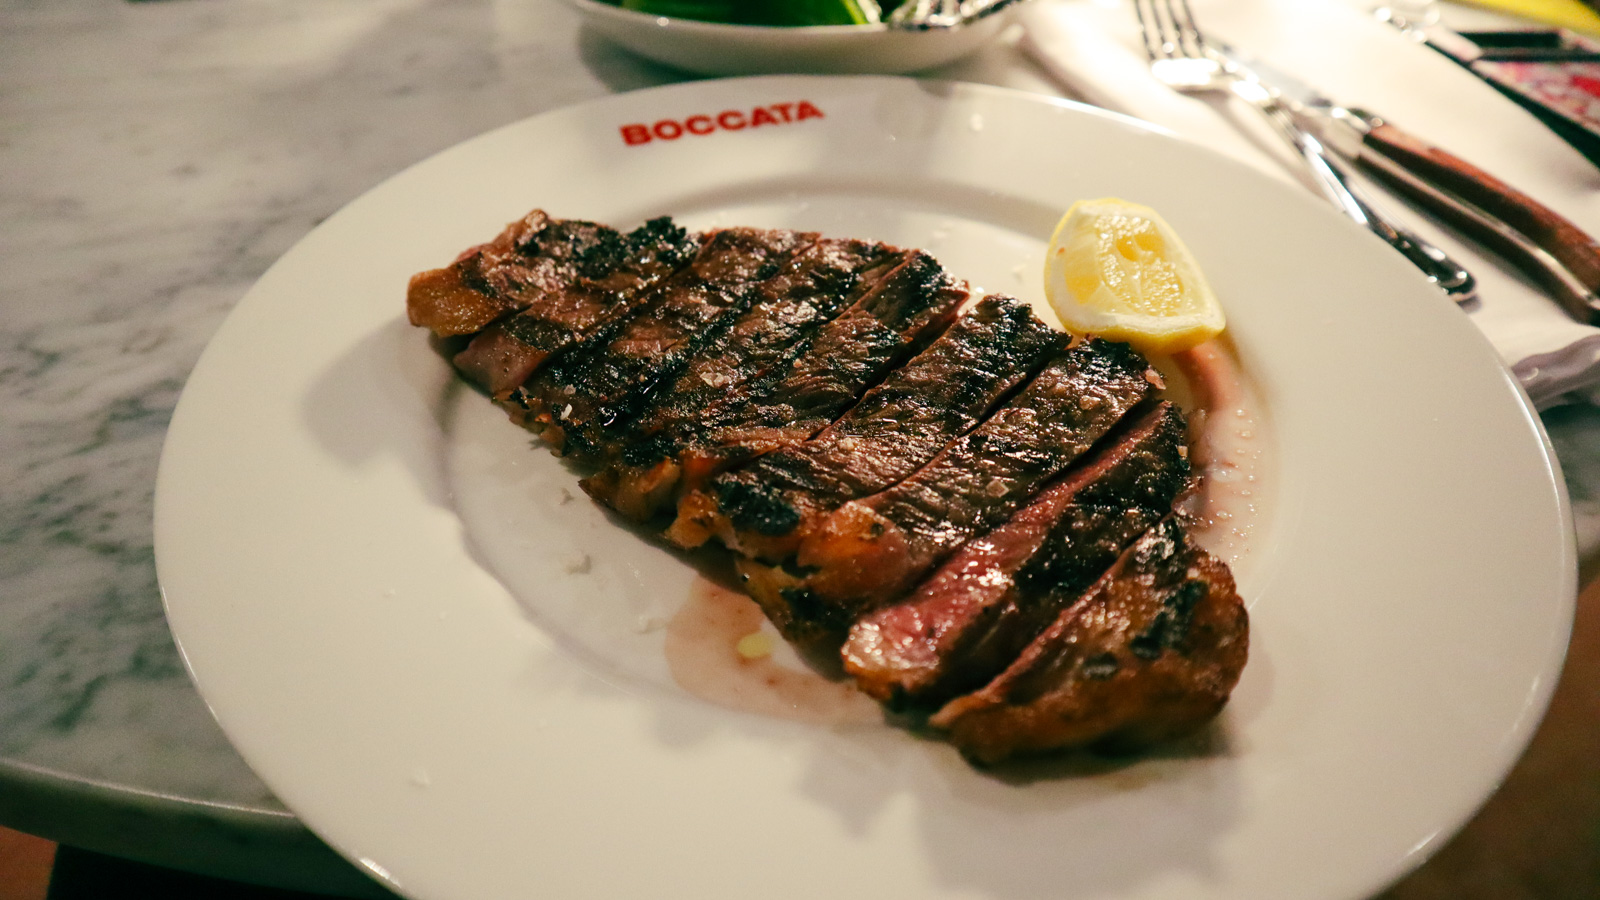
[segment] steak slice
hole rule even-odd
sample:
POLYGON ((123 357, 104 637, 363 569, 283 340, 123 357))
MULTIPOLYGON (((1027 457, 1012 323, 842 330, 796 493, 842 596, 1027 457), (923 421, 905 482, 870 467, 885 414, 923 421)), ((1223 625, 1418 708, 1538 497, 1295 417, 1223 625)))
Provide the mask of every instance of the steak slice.
POLYGON ((1071 602, 1105 572, 1126 546, 1167 514, 1189 482, 1185 419, 1174 405, 1162 401, 1130 415, 1122 427, 1087 459, 992 532, 967 542, 905 601, 876 610, 855 623, 842 650, 844 666, 865 693, 898 707, 935 705, 989 682, 1071 602))
MULTIPOLYGON (((876 493, 910 475, 985 417, 998 402, 1030 377, 1067 339, 1036 318, 1026 304, 1002 296, 983 299, 928 348, 873 389, 836 422, 810 440, 769 453, 745 467, 719 476, 707 486, 720 518, 717 531, 725 544, 750 557, 780 563, 790 557, 832 511, 849 500, 876 493)), ((788 639, 811 644, 830 636, 841 637, 849 621, 802 598, 785 598, 787 572, 742 562, 747 587, 788 639)))
POLYGON ((941 561, 969 538, 1001 522, 1115 427, 1125 414, 1155 393, 1162 380, 1143 357, 1124 344, 1092 339, 1061 350, 1019 393, 976 428, 959 438, 911 476, 876 494, 846 503, 806 536, 795 555, 804 586, 822 603, 840 606, 851 619, 866 609, 904 595, 941 561))
POLYGON ((829 322, 787 367, 777 367, 751 385, 747 393, 723 399, 702 412, 699 429, 681 432, 675 458, 680 497, 695 497, 679 504, 679 516, 666 533, 670 540, 685 548, 697 547, 713 535, 716 501, 705 493, 697 493, 713 476, 769 452, 812 438, 858 401, 862 394, 930 343, 948 327, 969 295, 964 285, 954 282, 931 255, 911 250, 907 258, 847 310, 829 322))
POLYGON ((1071 605, 997 677, 978 691, 953 699, 930 719, 970 760, 990 765, 1012 757, 1086 746, 1123 751, 1178 737, 1200 727, 1221 711, 1244 666, 1248 653, 1247 614, 1227 566, 1191 543, 1176 520, 1169 516, 1134 542, 1081 598, 1071 605))
POLYGON ((510 224, 492 241, 464 251, 449 267, 422 272, 412 277, 407 292, 407 314, 412 324, 427 327, 440 337, 473 334, 518 311, 549 308, 552 328, 581 328, 584 322, 561 313, 581 296, 607 310, 617 298, 654 285, 692 259, 699 241, 665 217, 655 219, 625 235, 609 227, 586 221, 555 219, 536 209, 522 219, 510 224))
MULTIPOLYGON (((515 294, 517 314, 504 317, 482 329, 452 360, 459 372, 497 398, 503 399, 551 358, 584 340, 604 323, 626 316, 659 284, 695 256, 700 240, 662 217, 624 235, 606 228, 579 252, 565 256, 554 254, 538 257, 543 266, 535 288, 526 288, 515 294)), ((505 282, 508 265, 499 267, 497 282, 505 282)), ((512 297, 502 290, 495 296, 512 297)))
POLYGON ((411 324, 428 328, 441 338, 474 333, 498 319, 520 309, 544 291, 562 286, 577 276, 577 260, 585 250, 598 246, 607 236, 617 234, 610 227, 587 221, 554 219, 539 209, 510 224, 493 240, 462 252, 448 267, 418 273, 410 279, 407 292, 407 314, 411 324))
POLYGON ((582 460, 595 460, 607 444, 607 430, 618 424, 630 422, 657 383, 676 374, 698 349, 713 340, 728 322, 749 307, 756 298, 755 285, 779 273, 792 255, 815 241, 815 233, 733 227, 708 234, 693 262, 667 280, 660 291, 635 314, 553 363, 509 397, 525 424, 539 429, 551 445, 582 460))
POLYGON ((643 522, 676 497, 677 467, 675 450, 682 444, 679 435, 699 432, 704 411, 731 396, 743 396, 761 376, 790 362, 809 347, 823 325, 859 299, 903 259, 906 252, 890 246, 854 240, 823 239, 798 254, 783 272, 760 285, 758 299, 717 339, 702 347, 670 384, 665 384, 649 398, 648 407, 622 437, 623 447, 608 456, 605 467, 582 483, 591 496, 630 518, 643 522))

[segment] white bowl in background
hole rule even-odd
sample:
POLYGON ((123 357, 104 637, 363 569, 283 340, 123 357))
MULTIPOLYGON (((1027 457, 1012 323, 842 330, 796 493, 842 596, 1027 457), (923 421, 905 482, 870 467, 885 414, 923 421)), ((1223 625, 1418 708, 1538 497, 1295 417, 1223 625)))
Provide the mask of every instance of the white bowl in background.
POLYGON ((862 74, 897 74, 935 67, 969 54, 997 36, 1011 20, 1012 7, 959 28, 916 31, 894 29, 882 24, 785 27, 724 24, 651 15, 592 0, 567 0, 579 11, 588 27, 642 57, 699 74, 718 75, 790 73, 862 74))

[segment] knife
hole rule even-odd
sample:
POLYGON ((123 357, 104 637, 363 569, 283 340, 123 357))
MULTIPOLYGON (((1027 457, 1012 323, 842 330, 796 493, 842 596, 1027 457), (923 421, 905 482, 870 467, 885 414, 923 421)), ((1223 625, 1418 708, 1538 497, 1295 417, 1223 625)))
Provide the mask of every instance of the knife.
POLYGON ((1250 74, 1279 97, 1301 125, 1336 153, 1350 159, 1381 180, 1506 259, 1547 288, 1569 314, 1583 322, 1600 325, 1600 244, 1569 220, 1484 170, 1407 132, 1369 112, 1340 105, 1298 79, 1218 42, 1218 50, 1230 65, 1250 74))

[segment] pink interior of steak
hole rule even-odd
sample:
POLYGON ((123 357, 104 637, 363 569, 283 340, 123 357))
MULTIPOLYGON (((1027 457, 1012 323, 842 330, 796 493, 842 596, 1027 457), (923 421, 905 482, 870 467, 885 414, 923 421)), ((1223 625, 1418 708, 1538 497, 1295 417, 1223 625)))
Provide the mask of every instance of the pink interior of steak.
POLYGON ((1127 545, 1169 512, 1189 481, 1183 415, 1164 401, 1132 416, 1124 429, 1110 436, 1090 458, 1045 489, 1001 526, 966 543, 904 599, 864 615, 855 622, 842 652, 845 666, 864 692, 897 705, 934 706, 992 680, 1059 612, 1105 571, 1127 545))

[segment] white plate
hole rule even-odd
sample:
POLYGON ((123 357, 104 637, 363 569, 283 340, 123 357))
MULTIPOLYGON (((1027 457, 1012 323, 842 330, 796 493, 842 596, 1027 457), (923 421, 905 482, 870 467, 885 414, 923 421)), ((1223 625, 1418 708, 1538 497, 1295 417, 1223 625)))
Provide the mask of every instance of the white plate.
POLYGON ((1002 90, 891 79, 785 77, 706 82, 628 94, 530 119, 472 140, 392 178, 321 225, 268 272, 231 315, 197 366, 172 421, 156 490, 156 552, 171 625, 202 693, 244 757, 291 808, 336 848, 414 898, 552 897, 647 898, 1348 898, 1364 896, 1421 859, 1474 811, 1519 753, 1545 706, 1568 634, 1575 584, 1573 539, 1561 484, 1536 416, 1470 322, 1383 245, 1298 191, 1124 118, 1002 90), (727 711, 684 694, 661 674, 661 631, 629 627, 683 601, 693 574, 684 562, 610 522, 573 488, 574 476, 455 379, 401 312, 408 275, 443 263, 532 207, 624 225, 667 212, 696 228, 721 223, 803 227, 927 247, 976 284, 1033 298, 1042 244, 1058 212, 1076 198, 1106 194, 1154 204, 1187 239, 1227 305, 1240 358, 1262 384, 1278 449, 1276 502, 1239 574, 1253 617, 1252 662, 1209 744, 1055 777, 1007 780, 972 770, 948 747, 884 725, 827 728, 727 711), (746 127, 629 145, 624 129, 723 113, 746 127), (790 103, 788 122, 751 127, 755 109, 790 103))
POLYGON ((892 29, 883 24, 792 27, 732 25, 649 15, 594 0, 568 0, 593 30, 643 57, 693 72, 716 75, 780 73, 893 74, 916 71, 948 63, 973 52, 997 36, 1011 20, 1010 8, 959 28, 912 31, 892 29))

